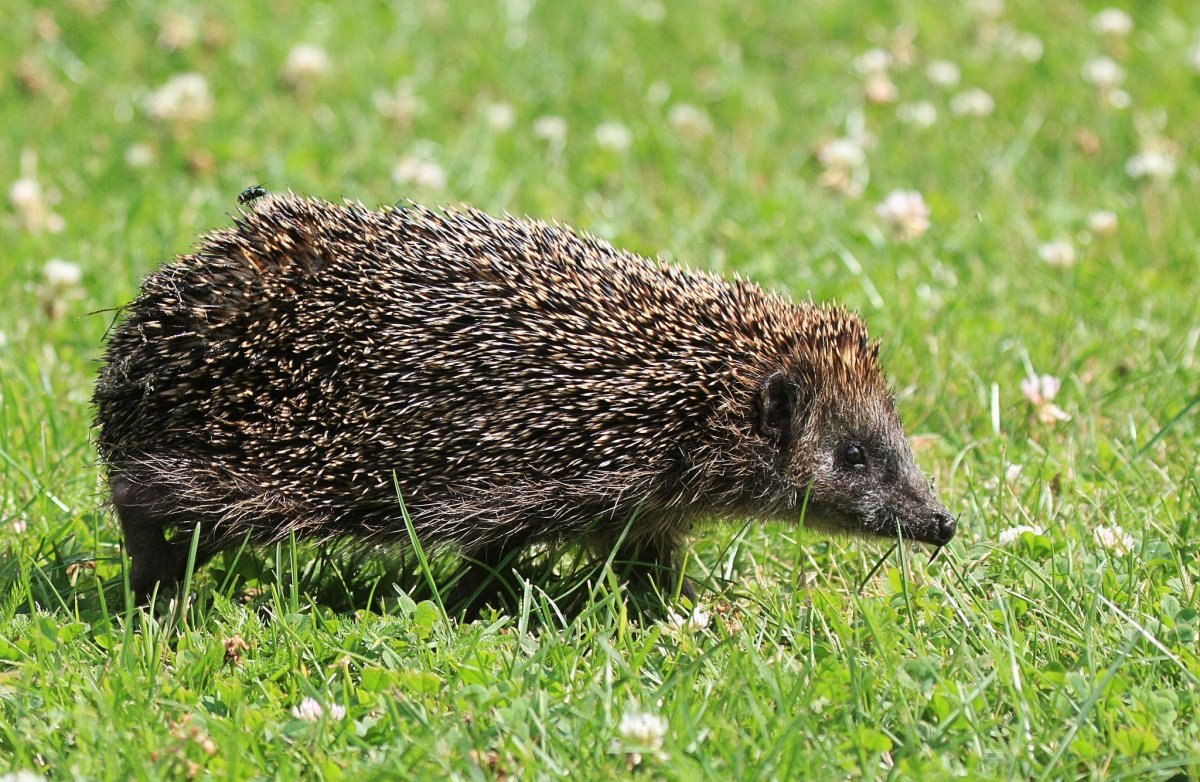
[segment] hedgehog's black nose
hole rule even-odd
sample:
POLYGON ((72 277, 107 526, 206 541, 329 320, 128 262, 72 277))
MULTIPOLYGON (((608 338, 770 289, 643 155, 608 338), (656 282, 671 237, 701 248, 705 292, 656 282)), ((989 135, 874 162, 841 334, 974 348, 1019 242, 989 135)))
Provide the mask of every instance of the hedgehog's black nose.
POLYGON ((942 511, 935 514, 935 530, 936 538, 933 542, 939 546, 947 544, 955 535, 957 527, 957 520, 947 512, 942 511))

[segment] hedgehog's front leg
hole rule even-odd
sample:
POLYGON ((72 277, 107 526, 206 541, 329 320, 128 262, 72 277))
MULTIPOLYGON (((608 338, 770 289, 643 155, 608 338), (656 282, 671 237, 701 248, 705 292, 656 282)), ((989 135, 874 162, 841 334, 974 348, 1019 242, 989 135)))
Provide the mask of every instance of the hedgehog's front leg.
POLYGON ((469 620, 477 615, 481 609, 499 595, 503 587, 503 577, 526 543, 522 539, 516 542, 509 540, 473 548, 463 552, 464 567, 454 587, 446 600, 446 608, 457 611, 465 611, 469 620))
POLYGON ((681 596, 696 604, 696 593, 690 581, 683 577, 681 570, 683 561, 684 541, 680 535, 663 533, 654 536, 624 541, 614 559, 614 568, 627 575, 631 587, 656 593, 665 600, 670 600, 679 588, 681 596))

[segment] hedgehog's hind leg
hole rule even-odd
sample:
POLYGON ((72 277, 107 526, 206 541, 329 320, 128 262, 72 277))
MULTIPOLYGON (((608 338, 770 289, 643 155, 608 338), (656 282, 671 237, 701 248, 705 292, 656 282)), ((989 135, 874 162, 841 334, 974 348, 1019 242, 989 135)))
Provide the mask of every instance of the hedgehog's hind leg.
MULTIPOLYGON (((191 534, 186 532, 168 540, 165 534, 166 529, 173 526, 185 531, 195 529, 197 509, 187 507, 167 482, 160 480, 145 480, 148 476, 133 477, 121 471, 110 476, 112 499, 123 529, 126 552, 131 560, 130 587, 139 603, 149 600, 156 586, 163 590, 181 581, 185 577, 191 546, 191 534)), ((199 565, 216 553, 216 548, 201 538, 194 564, 199 565)))

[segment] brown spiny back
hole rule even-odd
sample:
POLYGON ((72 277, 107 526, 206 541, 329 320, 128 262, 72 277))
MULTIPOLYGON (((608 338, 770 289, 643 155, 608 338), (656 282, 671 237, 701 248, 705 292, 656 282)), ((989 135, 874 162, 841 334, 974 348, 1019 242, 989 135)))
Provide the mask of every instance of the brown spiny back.
POLYGON ((170 484, 180 500, 216 518, 224 539, 278 540, 294 532, 312 536, 403 536, 397 485, 426 540, 472 545, 508 538, 535 539, 576 534, 600 516, 623 522, 636 511, 662 525, 683 524, 698 516, 745 511, 756 497, 774 496, 771 445, 754 433, 753 404, 764 377, 782 369, 814 389, 834 387, 848 400, 888 393, 863 323, 846 310, 794 303, 750 284, 652 262, 565 227, 464 209, 437 211, 411 206, 380 211, 289 196, 267 196, 227 229, 206 236, 197 250, 152 273, 110 342, 94 397, 100 454, 112 472, 170 484))

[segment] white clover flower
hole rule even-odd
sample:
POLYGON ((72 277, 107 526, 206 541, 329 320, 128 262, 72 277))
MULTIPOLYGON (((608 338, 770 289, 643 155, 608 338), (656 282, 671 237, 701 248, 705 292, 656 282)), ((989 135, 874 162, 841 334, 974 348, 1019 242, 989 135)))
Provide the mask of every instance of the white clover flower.
POLYGON ((602 148, 616 152, 623 152, 629 149, 633 140, 633 135, 629 128, 619 122, 607 121, 598 125, 595 131, 595 138, 598 145, 602 148))
POLYGON ((891 32, 888 48, 892 56, 892 66, 897 70, 906 70, 911 67, 916 57, 917 51, 915 41, 918 32, 916 27, 910 25, 902 24, 891 32))
POLYGON ((332 704, 326 707, 312 697, 305 697, 298 706, 293 707, 291 713, 294 718, 305 721, 314 722, 319 721, 325 713, 335 720, 341 720, 346 716, 345 708, 337 704, 332 704))
POLYGON ((840 168, 851 169, 862 165, 865 161, 865 152, 857 141, 847 138, 837 138, 821 145, 817 152, 818 158, 823 165, 830 168, 840 168))
MULTIPOLYGON (((9 528, 16 534, 24 534, 28 528, 28 522, 22 518, 17 518, 12 521, 9 528)), ((0 334, 0 347, 4 344, 3 334, 0 334)))
POLYGON ((945 60, 936 60, 929 63, 926 70, 927 77, 935 85, 946 88, 957 86, 961 78, 961 72, 959 67, 956 63, 945 60))
POLYGON ((1129 93, 1121 89, 1113 89, 1105 92, 1104 99, 1111 107, 1118 109, 1124 109, 1129 107, 1132 103, 1132 99, 1129 93))
POLYGON ((969 9, 982 16, 991 19, 995 19, 1003 14, 1005 6, 1004 0, 968 0, 966 5, 969 9))
POLYGON ((885 72, 868 75, 864 90, 864 94, 869 102, 879 104, 892 103, 898 98, 898 89, 885 72))
POLYGON ((1012 42, 1012 51, 1021 59, 1030 63, 1034 63, 1040 60, 1044 53, 1044 45, 1040 38, 1031 33, 1019 33, 1012 42))
POLYGON ((43 269, 43 276, 48 286, 57 289, 71 288, 79 285, 82 279, 82 270, 79 265, 59 258, 52 258, 45 263, 43 269))
POLYGON ((26 770, 19 770, 0 775, 0 782, 45 782, 46 778, 37 772, 26 770))
POLYGON ((315 699, 311 697, 305 697, 300 704, 292 708, 291 713, 294 718, 306 721, 318 721, 321 717, 324 711, 320 703, 315 699))
POLYGON ((665 718, 648 712, 629 712, 623 716, 618 726, 618 730, 621 736, 621 749, 630 755, 631 765, 638 765, 641 761, 641 751, 660 752, 669 725, 665 718))
POLYGON ((662 80, 656 80, 648 86, 646 94, 646 100, 653 105, 662 105, 670 98, 671 92, 671 88, 670 84, 662 80))
POLYGON ((655 24, 660 23, 666 18, 666 8, 665 4, 656 0, 646 0, 639 4, 636 10, 637 15, 644 21, 655 24))
POLYGON ((430 190, 441 190, 445 188, 447 180, 444 170, 435 162, 424 157, 408 156, 396 163, 392 172, 393 181, 401 185, 411 185, 430 190))
POLYGON ((10 188, 9 198, 23 225, 28 231, 48 231, 52 233, 60 232, 65 226, 65 220, 52 210, 45 193, 37 180, 30 177, 23 177, 14 181, 10 188))
POLYGON ((1015 483, 1021 474, 1023 469, 1023 465, 1014 463, 1013 464, 1009 464, 1005 471, 1005 483, 1015 483))
POLYGON ((704 110, 691 104, 683 103, 677 103, 671 107, 668 113, 668 122, 677 133, 682 136, 695 139, 709 135, 713 130, 711 118, 704 110))
POLYGON ((619 723, 618 730, 624 739, 641 747, 649 749, 656 749, 661 748, 669 723, 664 717, 647 712, 631 712, 625 714, 619 723))
POLYGON ((860 196, 866 182, 865 153, 859 142, 848 138, 839 138, 824 143, 817 150, 817 156, 824 169, 821 176, 821 184, 835 192, 852 197, 860 196))
POLYGON ((1082 70, 1083 77, 1086 81, 1095 85, 1102 90, 1110 90, 1118 86, 1125 79, 1125 70, 1110 57, 1102 56, 1091 59, 1084 63, 1082 70))
POLYGON ((938 114, 935 106, 930 101, 919 101, 914 103, 905 103, 897 107, 897 116, 900 121, 919 128, 927 128, 936 123, 938 114))
POLYGON ((1122 555, 1131 551, 1135 545, 1134 538, 1117 525, 1096 527, 1093 531, 1093 538, 1098 545, 1117 555, 1122 555))
POLYGON ((1061 381, 1057 378, 1047 374, 1026 378, 1021 381, 1020 387, 1024 396, 1034 406, 1037 417, 1040 422, 1048 425, 1057 422, 1070 420, 1072 417, 1052 402, 1061 388, 1061 381))
POLYGON ((327 75, 331 67, 331 61, 325 50, 317 46, 309 44, 300 44, 293 47, 288 54, 281 72, 282 81, 295 89, 306 89, 314 82, 327 75))
POLYGON ((187 48, 193 44, 198 36, 198 26, 195 20, 190 16, 175 12, 169 12, 160 19, 157 42, 159 47, 167 51, 177 51, 187 48))
POLYGON ((1098 12, 1092 17, 1091 26, 1094 32, 1100 35, 1116 37, 1126 37, 1131 33, 1134 25, 1133 19, 1125 11, 1115 8, 1107 8, 1098 12))
POLYGON ((124 158, 127 165, 133 168, 137 169, 149 167, 155 161, 155 153, 154 149, 151 145, 144 143, 135 143, 127 147, 124 154, 124 158))
POLYGON ((1128 160, 1126 164, 1126 172, 1135 179, 1151 179, 1161 181, 1169 180, 1174 175, 1177 165, 1174 156, 1164 149, 1146 149, 1128 160))
POLYGON ((1024 533, 1028 532, 1039 536, 1044 534, 1043 528, 1035 525, 1020 525, 1000 531, 997 541, 1000 546, 1008 547, 1014 545, 1024 533))
POLYGON ((1036 251, 1040 259, 1049 265, 1059 268, 1066 268, 1074 265, 1077 257, 1075 248, 1072 243, 1065 239, 1058 239, 1041 244, 1036 251))
POLYGON ((961 116, 984 117, 991 115, 995 108, 995 102, 990 94, 980 88, 973 88, 960 93, 954 96, 951 101, 951 111, 956 115, 961 116))
POLYGON ((555 115, 548 115, 537 118, 534 122, 532 130, 535 137, 552 143, 560 146, 565 140, 569 126, 565 118, 555 115))
POLYGON ((144 104, 147 112, 151 117, 158 120, 188 123, 203 121, 211 115, 213 104, 213 99, 206 80, 202 74, 191 72, 174 76, 147 97, 144 104))
POLYGON ((904 242, 920 237, 930 228, 930 211, 920 192, 911 190, 895 190, 890 193, 885 200, 876 207, 877 214, 892 226, 898 238, 904 242))
POLYGON ((1063 422, 1071 420, 1071 416, 1054 403, 1048 403, 1036 407, 1036 413, 1038 421, 1046 425, 1050 425, 1059 422, 1063 422))
POLYGON ((510 104, 501 102, 493 102, 487 104, 484 109, 484 118, 488 125, 494 130, 502 132, 511 129, 516 123, 516 111, 510 104))
POLYGON ((1023 394, 1033 405, 1040 405, 1052 401, 1057 395, 1061 387, 1061 380, 1054 376, 1047 374, 1022 379, 1020 386, 1023 394))
POLYGON ((402 127, 410 125, 412 121, 424 108, 424 102, 417 96, 413 85, 407 82, 400 82, 395 89, 389 92, 379 91, 374 94, 373 99, 374 106, 379 113, 402 127))
POLYGON ((858 56, 854 62, 855 68, 862 76, 885 75, 891 66, 893 59, 891 53, 881 48, 873 48, 858 56))
POLYGON ((668 614, 666 623, 670 629, 677 632, 683 630, 702 630, 708 627, 710 620, 710 614, 700 606, 696 606, 689 616, 683 616, 672 610, 668 614))
POLYGON ((9 195, 10 202, 19 211, 25 211, 34 208, 40 208, 44 203, 44 197, 42 189, 37 180, 30 178, 21 178, 14 181, 10 188, 9 195))
POLYGON ((1111 236, 1116 232, 1119 226, 1118 217, 1113 211, 1101 210, 1090 213, 1087 219, 1087 224, 1090 231, 1097 236, 1111 236))

